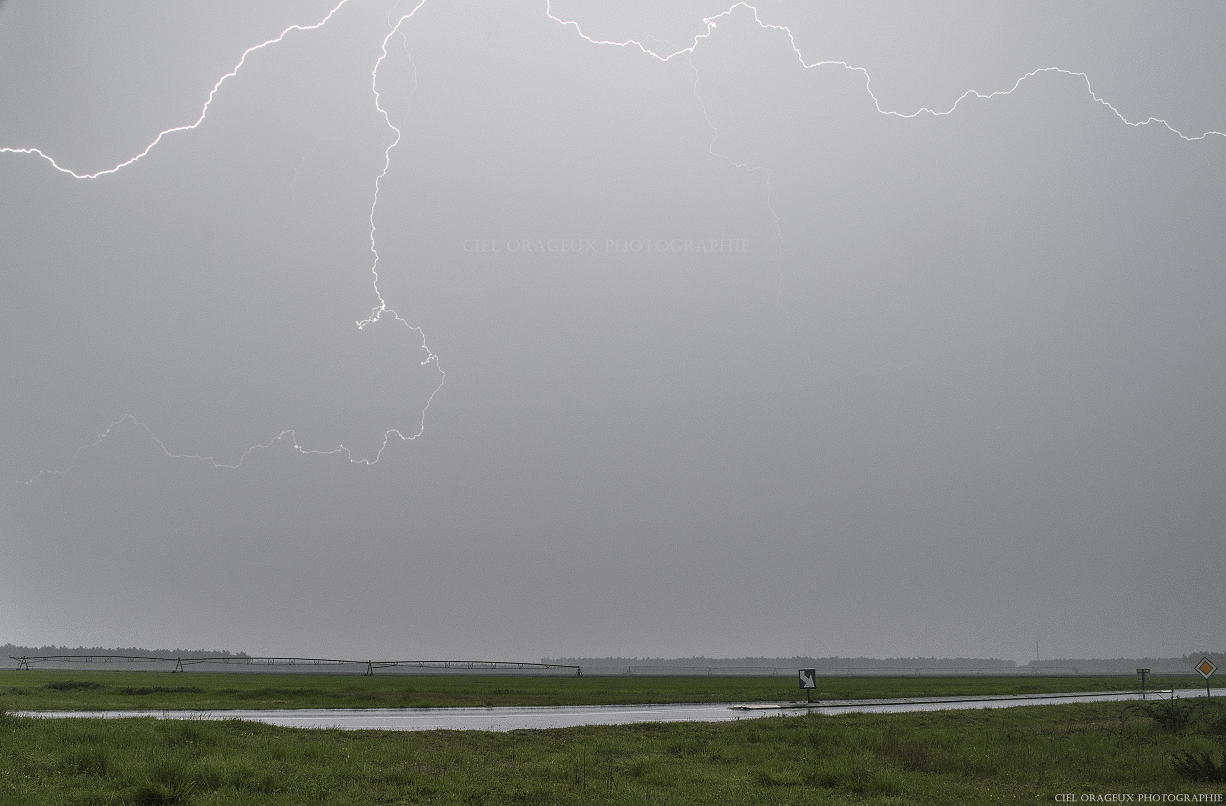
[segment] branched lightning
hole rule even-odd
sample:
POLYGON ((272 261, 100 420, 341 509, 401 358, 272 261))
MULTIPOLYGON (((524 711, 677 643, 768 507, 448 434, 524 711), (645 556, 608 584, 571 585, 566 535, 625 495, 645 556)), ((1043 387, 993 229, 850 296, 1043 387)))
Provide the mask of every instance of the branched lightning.
POLYGON ((1093 100, 1111 110, 1121 122, 1131 127, 1139 127, 1154 123, 1160 124, 1185 141, 1201 140, 1211 135, 1226 137, 1226 133, 1211 130, 1196 136, 1183 134, 1164 119, 1153 117, 1135 121, 1129 120, 1112 104, 1095 93, 1087 74, 1052 66, 1035 69, 1020 77, 1011 88, 985 94, 974 90, 967 90, 946 111, 938 111, 925 106, 909 113, 885 109, 871 89, 871 76, 866 68, 854 66, 844 61, 830 60, 806 62, 788 26, 764 22, 755 6, 742 0, 719 14, 702 19, 707 30, 697 35, 689 46, 666 53, 660 53, 633 39, 621 41, 594 39, 585 34, 577 21, 560 19, 551 12, 550 0, 546 0, 546 12, 551 19, 564 26, 573 27, 580 37, 593 44, 637 48, 643 53, 666 63, 676 57, 694 53, 701 42, 711 37, 722 19, 729 17, 740 8, 748 9, 759 27, 784 33, 788 38, 792 50, 802 68, 809 69, 824 66, 835 66, 864 75, 865 89, 880 114, 907 119, 924 114, 939 117, 952 114, 964 100, 969 98, 988 99, 1012 94, 1026 80, 1044 73, 1053 72, 1084 80, 1087 92, 1093 100))
MULTIPOLYGON (((42 470, 25 484, 31 484, 43 475, 65 475, 75 468, 83 455, 99 445, 120 425, 129 423, 143 430, 169 458, 194 460, 208 464, 214 468, 237 469, 255 452, 268 449, 288 437, 298 454, 323 456, 344 455, 350 463, 370 465, 376 464, 394 434, 402 440, 414 440, 424 432, 426 414, 434 398, 443 387, 445 376, 438 357, 427 346, 422 328, 411 324, 390 308, 379 290, 378 264, 380 257, 377 249, 375 220, 380 184, 390 168, 392 151, 400 142, 402 134, 381 104, 377 84, 379 68, 388 55, 388 43, 406 21, 413 17, 427 0, 419 0, 413 9, 392 23, 389 13, 389 31, 381 43, 381 53, 371 72, 371 88, 376 109, 395 136, 385 150, 385 163, 376 180, 369 214, 372 283, 377 302, 368 317, 356 323, 359 330, 375 323, 387 314, 417 334, 427 355, 420 365, 433 364, 439 375, 439 383, 430 394, 420 413, 419 427, 413 434, 407 434, 395 428, 385 431, 382 443, 373 458, 357 458, 343 444, 328 450, 307 448, 300 444, 293 429, 284 429, 274 439, 248 447, 233 464, 218 461, 212 456, 175 453, 142 421, 132 414, 127 414, 111 423, 91 442, 78 449, 68 467, 61 470, 42 470)), ((0 147, 0 153, 25 154, 41 157, 57 170, 76 179, 94 179, 117 172, 143 158, 169 134, 196 129, 204 122, 210 105, 224 82, 238 73, 251 53, 282 41, 291 31, 307 31, 322 28, 350 0, 340 0, 321 21, 312 25, 293 25, 284 29, 279 36, 251 47, 244 51, 235 67, 216 82, 195 122, 161 131, 141 152, 111 168, 93 173, 79 173, 58 164, 53 158, 37 148, 0 147)))
POLYGON ((246 62, 247 56, 254 52, 280 42, 293 31, 308 31, 323 27, 349 0, 340 0, 320 22, 310 25, 293 25, 286 28, 276 37, 248 48, 232 70, 218 79, 208 96, 196 121, 192 123, 170 128, 159 133, 154 140, 139 153, 111 168, 93 173, 78 173, 57 163, 55 159, 38 148, 26 148, 0 147, 0 153, 26 154, 41 157, 57 170, 78 179, 95 179, 101 176, 112 174, 138 161, 144 157, 168 135, 183 131, 194 130, 205 121, 209 107, 224 82, 236 75, 246 62))
MULTIPOLYGON (((777 239, 776 259, 780 267, 775 301, 783 313, 786 322, 791 320, 790 312, 783 299, 783 233, 782 222, 772 203, 773 189, 770 170, 765 166, 751 166, 715 149, 719 133, 698 90, 700 75, 691 57, 703 41, 712 37, 721 21, 741 9, 751 13, 755 22, 761 29, 784 33, 798 62, 804 70, 825 66, 839 67, 863 75, 866 92, 879 114, 907 119, 926 114, 935 117, 951 116, 963 101, 972 98, 987 100, 1012 94, 1027 80, 1044 73, 1055 73, 1083 80, 1088 95, 1095 102, 1109 109, 1125 125, 1136 128, 1154 123, 1159 124, 1185 141, 1203 140, 1211 135, 1226 137, 1226 132, 1208 131, 1199 135, 1187 135, 1173 127, 1167 120, 1151 116, 1143 120, 1129 120, 1111 103, 1094 92, 1088 74, 1052 66, 1035 69, 1018 78, 1010 89, 984 93, 968 89, 945 111, 922 107, 909 113, 884 108, 871 88, 871 76, 867 69, 838 60, 806 61, 789 27, 763 21, 756 6, 742 0, 721 13, 702 19, 706 29, 695 36, 688 46, 681 49, 669 42, 670 51, 659 51, 635 39, 617 40, 596 39, 585 34, 577 20, 563 20, 552 12, 551 0, 546 0, 546 15, 561 26, 573 28, 579 37, 592 44, 636 49, 664 63, 679 57, 686 59, 695 75, 693 93, 702 111, 703 117, 712 134, 708 149, 709 155, 725 161, 735 168, 753 173, 762 172, 766 181, 766 206, 772 217, 777 239)), ((793 337, 792 344, 804 355, 806 362, 813 364, 807 351, 801 350, 793 337)))
MULTIPOLYGON (((424 337, 419 328, 414 327, 390 310, 378 289, 378 270, 379 254, 377 250, 375 217, 381 180, 385 177, 390 167, 392 151, 400 141, 402 134, 399 128, 392 123, 389 114, 380 104, 380 96, 377 87, 377 78, 378 68, 387 57, 387 44, 393 36, 397 34, 401 25, 415 14, 424 4, 425 0, 421 0, 412 10, 398 20, 381 43, 381 54, 372 71, 371 87, 376 109, 383 117, 386 124, 396 134, 385 150, 385 163, 382 170, 375 180, 375 188, 369 215, 370 225, 370 250, 374 257, 371 269, 373 276, 373 286, 378 302, 369 318, 356 322, 359 329, 378 321, 383 313, 390 313, 397 321, 401 321, 424 337)), ((426 348, 429 355, 422 365, 438 358, 426 348)))
MULTIPOLYGON (((109 437, 115 429, 124 424, 130 424, 143 431, 168 458, 194 460, 207 464, 216 469, 237 469, 242 466, 249 456, 259 451, 267 450, 288 437, 294 449, 300 454, 321 456, 344 455, 351 463, 371 465, 378 461, 378 455, 374 459, 354 458, 349 449, 343 446, 328 450, 310 449, 303 446, 298 442, 293 429, 284 430, 271 440, 253 445, 245 450, 236 462, 231 464, 219 461, 215 457, 186 453, 176 453, 170 450, 162 439, 158 437, 148 425, 130 413, 112 422, 89 443, 79 448, 69 465, 61 470, 43 470, 35 477, 27 481, 27 485, 32 484, 42 476, 61 476, 70 473, 77 465, 82 457, 109 437)), ((389 430, 385 435, 379 454, 385 448, 392 434, 399 431, 389 430)))
MULTIPOLYGON (((782 251, 781 219, 771 204, 772 188, 769 168, 749 166, 715 150, 719 134, 698 91, 698 72, 689 58, 705 40, 711 38, 722 21, 739 12, 751 13, 756 24, 762 29, 784 33, 800 66, 805 70, 825 66, 839 67, 863 75, 865 90, 879 114, 907 119, 926 114, 935 117, 952 115, 967 98, 987 100, 1012 94, 1027 80, 1046 73, 1056 73, 1082 81, 1091 100, 1109 109, 1123 124, 1135 128, 1158 124, 1185 141, 1197 141, 1213 136, 1226 137, 1226 133, 1211 130, 1195 136, 1181 132, 1164 119, 1151 116, 1142 120, 1129 120, 1118 108, 1094 91, 1088 74, 1053 66, 1034 69, 1018 78, 1010 88, 986 93, 968 89, 943 111, 924 106, 911 112, 885 109, 871 88, 872 78, 867 69, 837 60, 806 61, 789 26, 764 22, 757 7, 741 0, 719 14, 702 19, 705 27, 688 46, 680 48, 667 42, 668 50, 658 50, 632 38, 622 41, 596 39, 587 35, 577 21, 561 19, 552 12, 550 0, 546 0, 546 15, 561 26, 573 27, 578 36, 592 44, 636 49, 662 63, 684 57, 695 72, 694 95, 713 134, 708 150, 711 155, 724 160, 737 169, 764 173, 767 186, 767 207, 771 214, 782 251)), ((360 330, 379 321, 386 314, 421 337, 426 356, 421 365, 433 364, 439 375, 439 382, 423 406, 417 431, 407 435, 398 429, 386 430, 382 444, 373 458, 357 458, 343 445, 327 450, 306 448, 298 442, 293 429, 286 429, 271 440, 251 446, 232 464, 218 461, 211 456, 175 453, 137 417, 129 413, 111 423, 95 440, 79 449, 66 470, 43 470, 29 484, 43 474, 62 475, 75 467, 83 454, 100 444, 119 426, 127 422, 144 430, 170 459, 193 459, 218 468, 239 468, 252 453, 269 448, 288 437, 296 451, 304 455, 344 455, 350 463, 375 465, 394 434, 402 440, 414 440, 424 432, 426 412, 446 379, 438 358, 426 345, 424 332, 391 309, 379 289, 379 260, 376 217, 381 182, 390 170, 392 153, 403 137, 382 104, 378 87, 378 70, 388 56, 388 43, 427 1, 419 0, 412 9, 393 22, 394 8, 388 19, 389 29, 381 44, 381 52, 371 71, 371 86, 375 107, 394 135, 384 154, 384 167, 375 179, 369 215, 372 286, 377 300, 369 316, 355 323, 360 330)), ((19 154, 39 157, 57 171, 79 180, 93 180, 120 171, 147 156, 166 136, 196 129, 204 123, 213 100, 226 82, 238 74, 252 53, 281 42, 293 32, 322 29, 350 0, 340 0, 316 24, 287 26, 279 35, 246 49, 234 67, 214 83, 196 121, 161 131, 142 151, 108 169, 83 173, 64 166, 40 148, 0 146, 0 154, 19 154)))
MULTIPOLYGON (((377 268, 380 257, 377 248, 375 218, 381 181, 390 169, 392 151, 399 143, 402 137, 402 131, 393 124, 388 113, 380 104, 380 96, 377 88, 378 68, 388 56, 387 43, 399 32, 401 25, 414 16, 427 0, 420 0, 412 10, 398 19, 381 43, 381 54, 371 71, 371 88, 375 103, 375 107, 395 134, 393 140, 385 150, 385 165, 375 180, 375 187, 369 214, 370 228, 370 250, 373 255, 371 270, 373 276, 372 286, 378 302, 369 317, 356 323, 359 330, 376 322, 386 313, 416 333, 422 340, 422 346, 427 354, 421 365, 433 363, 440 376, 439 383, 431 393, 422 409, 418 430, 409 436, 395 428, 385 432, 383 442, 372 460, 356 460, 342 447, 328 453, 344 450, 352 463, 376 464, 393 433, 402 440, 414 440, 424 432, 426 414, 432 401, 445 382, 445 374, 440 365, 438 356, 432 352, 426 344, 424 330, 404 319, 388 306, 378 287, 379 276, 377 268)), ((416 90, 416 77, 413 84, 416 90)), ((299 446, 294 446, 305 453, 299 446)))

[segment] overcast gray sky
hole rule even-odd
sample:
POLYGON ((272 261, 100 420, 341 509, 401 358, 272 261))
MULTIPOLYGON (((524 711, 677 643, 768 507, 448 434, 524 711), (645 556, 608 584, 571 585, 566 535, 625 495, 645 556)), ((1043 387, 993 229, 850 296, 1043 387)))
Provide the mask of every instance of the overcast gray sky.
POLYGON ((1226 7, 1218 3, 854 3, 621 3, 318 1, 189 4, 6 1, 0 5, 0 482, 0 639, 21 644, 186 646, 330 657, 538 659, 543 656, 949 656, 1044 657, 1176 655, 1223 648, 1226 481, 1226 7))

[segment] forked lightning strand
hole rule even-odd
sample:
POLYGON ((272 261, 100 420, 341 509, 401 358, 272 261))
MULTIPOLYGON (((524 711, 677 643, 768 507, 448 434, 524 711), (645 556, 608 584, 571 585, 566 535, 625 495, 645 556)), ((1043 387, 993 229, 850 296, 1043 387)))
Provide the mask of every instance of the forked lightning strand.
MULTIPOLYGON (((721 21, 741 9, 751 13, 756 24, 763 29, 781 32, 787 36, 790 46, 802 68, 807 69, 825 66, 836 66, 863 75, 866 91, 878 112, 884 115, 908 119, 924 114, 939 117, 951 115, 966 98, 988 99, 1011 95, 1023 82, 1040 74, 1052 72, 1081 79, 1090 98, 1111 110, 1121 122, 1130 127, 1138 127, 1157 122, 1185 141, 1202 140, 1211 135, 1226 137, 1223 132, 1209 131, 1197 136, 1185 135, 1163 119, 1153 117, 1131 122, 1113 105, 1094 92, 1087 74, 1056 67, 1037 68, 1020 77, 1009 89, 984 94, 974 90, 967 90, 945 112, 923 107, 909 113, 884 109, 871 88, 871 76, 866 68, 853 66, 844 61, 830 60, 806 62, 788 26, 763 22, 756 7, 742 0, 719 14, 704 18, 705 32, 696 35, 689 46, 680 49, 668 42, 672 50, 663 52, 654 49, 635 39, 617 40, 595 39, 585 34, 577 21, 563 19, 552 13, 550 0, 546 0, 546 12, 552 20, 565 27, 572 27, 582 39, 596 45, 637 48, 643 53, 662 62, 668 62, 677 57, 685 58, 696 76, 693 93, 701 109, 705 122, 714 135, 708 146, 709 154, 725 161, 737 169, 763 173, 766 180, 766 206, 772 217, 777 239, 777 260, 782 267, 783 234, 782 221, 772 205, 773 189, 769 167, 748 165, 714 149, 720 135, 709 115, 706 104, 698 91, 700 76, 690 56, 695 53, 700 43, 712 36, 721 21)), ((782 295, 783 274, 781 267, 775 300, 784 314, 785 320, 790 321, 791 315, 782 295)), ((807 362, 812 363, 807 351, 801 350, 807 362)), ((793 338, 793 346, 799 348, 793 338)))
MULTIPOLYGON (((381 445, 373 458, 355 458, 350 450, 342 445, 330 450, 310 449, 299 444, 293 429, 286 429, 271 440, 251 446, 232 464, 220 462, 211 456, 173 453, 143 421, 130 414, 112 422, 95 440, 78 450, 68 467, 60 471, 44 470, 25 484, 30 484, 43 475, 62 475, 71 471, 84 453, 100 444, 121 424, 130 423, 144 431, 159 447, 166 456, 177 459, 192 459, 210 464, 214 468, 237 469, 253 452, 268 449, 287 437, 291 439, 295 450, 304 455, 344 455, 350 463, 371 465, 376 464, 394 434, 402 440, 414 440, 424 432, 426 414, 432 401, 445 382, 445 376, 438 357, 427 347, 422 329, 409 323, 388 306, 378 287, 376 228, 375 219, 380 183, 390 168, 391 152, 401 140, 402 133, 381 105, 377 87, 378 69, 387 56, 387 44, 399 31, 401 26, 425 4, 425 0, 420 0, 415 7, 396 21, 382 41, 381 54, 372 69, 372 90, 376 108, 395 135, 385 151, 385 165, 375 181, 375 188, 369 215, 371 251, 374 257, 371 269, 377 302, 370 316, 356 323, 360 330, 378 321, 386 313, 418 335, 427 354, 421 365, 432 364, 439 374, 439 381, 422 408, 417 432, 407 435, 395 428, 386 431, 381 445)), ((292 31, 308 31, 323 27, 349 0, 340 0, 321 21, 312 25, 292 25, 283 30, 279 36, 247 49, 233 69, 218 80, 210 92, 198 118, 193 124, 174 127, 162 132, 140 153, 111 168, 93 173, 79 173, 58 164, 53 158, 36 148, 0 147, 0 153, 29 154, 43 158, 57 170, 78 179, 93 179, 116 172, 146 156, 167 135, 196 128, 204 122, 210 105, 224 82, 238 73, 252 52, 280 42, 292 31)))
POLYGON ((194 130, 204 122, 210 105, 224 82, 236 75, 246 62, 247 56, 256 51, 280 42, 292 31, 306 31, 320 28, 325 25, 340 8, 350 0, 340 0, 321 21, 312 25, 292 25, 283 30, 280 35, 247 49, 233 69, 218 80, 210 92, 197 120, 190 124, 175 127, 162 131, 144 150, 127 160, 111 168, 93 173, 81 174, 60 165, 50 156, 37 148, 24 148, 0 147, 0 153, 11 153, 36 155, 44 159, 57 170, 78 179, 95 179, 101 176, 114 173, 136 162, 144 157, 168 135, 178 132, 194 130))
POLYGON ((763 29, 779 31, 787 36, 800 65, 806 69, 824 66, 836 66, 864 75, 865 89, 880 114, 904 118, 911 118, 924 114, 943 116, 953 113, 962 101, 968 98, 988 99, 1012 94, 1024 81, 1042 73, 1054 72, 1083 80, 1089 95, 1094 101, 1108 108, 1126 125, 1136 127, 1157 123, 1186 141, 1200 140, 1212 135, 1226 137, 1226 133, 1212 130, 1196 136, 1185 135, 1163 119, 1152 117, 1137 121, 1130 121, 1113 105, 1094 92, 1087 74, 1056 67, 1038 68, 1020 77, 1010 89, 983 94, 975 90, 967 90, 946 111, 937 111, 925 106, 910 113, 884 109, 871 89, 871 77, 866 68, 852 66, 846 62, 837 60, 806 62, 788 26, 763 22, 756 7, 743 1, 716 15, 702 19, 706 27, 705 32, 696 35, 689 46, 665 53, 660 53, 633 39, 621 41, 593 39, 585 34, 577 21, 560 19, 551 12, 550 0, 546 0, 547 15, 562 26, 572 26, 580 37, 593 44, 623 47, 636 47, 645 54, 665 62, 682 55, 694 53, 701 41, 710 38, 721 20, 730 16, 739 9, 743 8, 752 13, 755 22, 763 29))
MULTIPOLYGON (((385 151, 385 163, 376 180, 370 212, 370 233, 373 285, 377 301, 369 317, 356 323, 361 330, 387 314, 422 337, 427 356, 422 365, 433 363, 441 380, 427 400, 417 432, 407 436, 395 428, 385 432, 383 444, 373 459, 356 458, 343 446, 328 450, 307 449, 298 443, 292 430, 285 430, 272 440, 248 448, 235 464, 225 464, 206 456, 175 454, 141 421, 131 414, 113 422, 94 442, 80 448, 68 469, 60 471, 41 471, 39 475, 66 473, 75 466, 82 453, 96 446, 120 424, 129 422, 143 429, 168 457, 197 459, 219 468, 238 468, 252 452, 268 448, 288 436, 299 453, 321 455, 344 454, 352 463, 375 464, 393 434, 406 441, 423 434, 426 411, 445 380, 438 358, 426 347, 422 330, 406 321, 387 305, 378 288, 378 261, 375 219, 380 183, 390 169, 391 153, 401 140, 401 132, 381 105, 377 84, 378 68, 387 56, 387 44, 405 22, 414 16, 426 1, 420 0, 415 7, 397 20, 383 39, 381 53, 372 70, 372 89, 376 108, 396 136, 385 151)), ((711 37, 722 20, 741 9, 752 14, 754 20, 761 28, 785 33, 802 69, 808 69, 828 65, 863 74, 865 89, 880 114, 909 119, 924 114, 938 117, 952 114, 966 98, 988 99, 1012 94, 1025 81, 1039 74, 1053 72, 1082 80, 1090 98, 1111 110, 1126 126, 1137 127, 1158 123, 1185 141, 1202 140, 1211 135, 1226 137, 1223 132, 1209 131, 1199 135, 1186 135, 1161 118, 1152 117, 1136 121, 1128 120, 1116 107, 1094 92, 1087 74, 1056 67, 1038 68, 1020 77, 1011 88, 986 94, 969 89, 944 111, 923 107, 909 113, 884 109, 871 88, 871 77, 867 69, 836 60, 806 62, 789 27, 762 21, 756 6, 740 1, 719 14, 703 19, 706 30, 696 36, 689 46, 661 53, 634 39, 619 41, 593 39, 584 33, 578 22, 557 17, 546 0, 546 15, 560 25, 573 27, 580 37, 593 44, 637 48, 645 54, 664 62, 694 53, 702 41, 711 37)), ((77 179, 94 179, 117 172, 143 158, 168 135, 197 128, 205 121, 210 104, 224 83, 238 73, 251 53, 280 42, 293 31, 309 31, 323 27, 350 0, 340 0, 323 19, 313 25, 293 25, 286 28, 277 37, 248 48, 233 69, 215 82, 196 122, 163 130, 141 152, 111 168, 91 173, 80 173, 60 165, 50 156, 37 148, 0 147, 0 153, 33 155, 44 159, 55 169, 77 179)), ((727 160, 737 168, 758 170, 716 152, 714 138, 709 147, 710 154, 727 160)), ((698 97, 708 124, 714 130, 702 99, 698 97)), ((778 232, 780 218, 770 208, 778 232)))

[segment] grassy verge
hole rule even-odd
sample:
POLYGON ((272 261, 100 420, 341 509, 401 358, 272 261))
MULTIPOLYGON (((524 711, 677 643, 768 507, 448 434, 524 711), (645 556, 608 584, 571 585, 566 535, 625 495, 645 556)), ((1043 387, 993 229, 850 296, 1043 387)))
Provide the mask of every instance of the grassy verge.
POLYGON ((0 803, 149 804, 405 804, 797 804, 844 803, 916 804, 1053 802, 1057 794, 1173 793, 1220 793, 1226 784, 1222 739, 1226 732, 1226 702, 1201 700, 1168 705, 1108 703, 911 714, 780 717, 714 724, 649 724, 498 733, 438 731, 420 733, 307 731, 234 721, 70 720, 0 717, 0 803))
MULTIPOLYGON (((739 702, 775 702, 805 699, 793 678, 697 677, 471 677, 242 674, 96 671, 0 671, 0 708, 11 710, 95 710, 279 708, 335 707, 340 708, 739 702)), ((818 678, 814 700, 926 696, 1011 694, 1130 690, 1136 687, 1135 679, 1123 677, 1085 678, 986 677, 982 678, 818 678)), ((1201 678, 1154 678, 1149 688, 1194 688, 1201 678)))

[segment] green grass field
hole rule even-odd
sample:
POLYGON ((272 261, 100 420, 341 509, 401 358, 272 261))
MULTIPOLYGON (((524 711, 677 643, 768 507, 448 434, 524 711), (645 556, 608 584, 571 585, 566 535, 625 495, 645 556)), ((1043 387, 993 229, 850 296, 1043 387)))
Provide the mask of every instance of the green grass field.
MULTIPOLYGON (((1080 704, 907 714, 773 717, 726 723, 646 724, 500 733, 300 730, 232 720, 46 719, 12 716, 16 709, 296 707, 758 701, 800 699, 791 678, 656 678, 376 677, 32 671, 0 674, 0 804, 678 804, 873 804, 1054 803, 1056 795, 1215 795, 1226 789, 1226 699, 1080 704)), ((820 699, 1131 689, 1129 678, 819 678, 820 699)), ((1193 687, 1199 678, 1155 679, 1153 687, 1193 687)))
MULTIPOLYGON (((243 674, 93 671, 0 671, 0 708, 15 710, 111 710, 176 709, 191 710, 330 707, 345 708, 737 702, 780 702, 806 699, 793 678, 703 677, 573 677, 346 675, 243 674)), ((1134 690, 1137 682, 1129 677, 1082 678, 987 677, 965 678, 818 678, 814 699, 859 699, 893 697, 1046 693, 1134 690)), ((1200 677, 1152 679, 1148 688, 1194 688, 1201 682, 1200 677)))
POLYGON ((0 717, 0 803, 9 804, 485 804, 873 804, 1053 803, 1056 794, 1217 794, 1226 789, 1226 764, 1222 763, 1226 702, 1203 700, 1172 703, 1182 717, 1120 703, 1020 707, 1012 709, 878 715, 776 717, 715 724, 648 724, 502 733, 439 731, 412 733, 290 729, 237 721, 160 721, 149 718, 107 720, 0 717))

